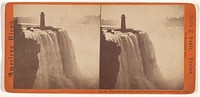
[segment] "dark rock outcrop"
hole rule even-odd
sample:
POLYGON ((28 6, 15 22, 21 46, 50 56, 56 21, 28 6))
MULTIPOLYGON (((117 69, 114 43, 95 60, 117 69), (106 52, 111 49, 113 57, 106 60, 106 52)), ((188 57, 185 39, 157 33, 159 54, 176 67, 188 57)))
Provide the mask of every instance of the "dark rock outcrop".
POLYGON ((31 39, 27 39, 26 40, 25 35, 21 29, 21 26, 18 22, 16 18, 14 21, 14 88, 17 89, 28 89, 32 88, 36 77, 36 73, 38 69, 39 63, 38 57, 37 56, 40 50, 40 45, 35 40, 31 39))
POLYGON ((119 70, 119 66, 120 64, 118 60, 118 56, 120 55, 121 50, 120 45, 119 47, 117 43, 111 41, 107 41, 106 42, 105 37, 102 33, 100 40, 101 38, 100 43, 100 86, 99 84, 101 90, 102 89, 113 89, 115 85, 117 78, 117 77, 119 70))

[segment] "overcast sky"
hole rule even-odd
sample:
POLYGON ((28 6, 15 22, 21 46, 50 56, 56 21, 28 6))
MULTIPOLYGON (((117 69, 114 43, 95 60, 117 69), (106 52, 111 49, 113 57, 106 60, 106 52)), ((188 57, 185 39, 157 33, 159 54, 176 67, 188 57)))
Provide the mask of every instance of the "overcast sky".
POLYGON ((165 19, 168 17, 179 17, 184 15, 183 10, 184 6, 175 5, 177 6, 171 5, 133 5, 103 5, 102 8, 102 19, 108 19, 117 20, 118 22, 118 24, 116 25, 120 26, 120 22, 121 14, 125 14, 126 16, 126 21, 127 27, 133 27, 140 28, 145 25, 151 26, 153 22, 153 26, 155 26, 155 24, 162 22, 161 20, 165 19))
POLYGON ((73 20, 74 21, 78 18, 85 17, 83 16, 90 15, 99 15, 100 13, 100 6, 94 5, 85 5, 87 6, 81 5, 29 5, 17 4, 15 5, 14 6, 14 17, 30 17, 37 18, 35 19, 39 21, 36 23, 39 23, 40 15, 41 12, 44 12, 45 14, 45 21, 47 25, 60 25, 61 19, 65 18, 69 21, 73 20))

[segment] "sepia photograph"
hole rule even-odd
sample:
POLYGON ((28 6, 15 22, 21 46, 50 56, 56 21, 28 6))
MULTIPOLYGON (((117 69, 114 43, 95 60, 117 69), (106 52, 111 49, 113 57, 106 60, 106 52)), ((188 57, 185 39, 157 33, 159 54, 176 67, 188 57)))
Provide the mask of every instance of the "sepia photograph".
POLYGON ((157 90, 184 90, 184 6, 182 5, 134 5, 109 5, 93 4, 89 5, 69 4, 61 5, 23 4, 16 4, 13 6, 14 18, 14 66, 13 89, 17 89, 114 89, 157 90))
POLYGON ((84 94, 110 94, 108 95, 129 94, 145 95, 152 94, 176 94, 180 95, 189 94, 195 94, 197 87, 197 62, 197 23, 197 6, 192 3, 187 3, 147 2, 61 2, 9 2, 5 3, 4 9, 3 34, 3 61, 2 76, 4 87, 1 87, 5 93, 39 93, 84 94))
POLYGON ((126 5, 102 5, 101 18, 100 58, 100 89, 138 89, 165 90, 184 90, 184 5, 130 5, 126 5))
POLYGON ((20 4, 14 4, 14 48, 15 52, 14 57, 15 62, 14 65, 14 69, 13 88, 16 89, 99 89, 99 66, 100 30, 100 5, 44 5, 40 4, 36 5, 20 4))

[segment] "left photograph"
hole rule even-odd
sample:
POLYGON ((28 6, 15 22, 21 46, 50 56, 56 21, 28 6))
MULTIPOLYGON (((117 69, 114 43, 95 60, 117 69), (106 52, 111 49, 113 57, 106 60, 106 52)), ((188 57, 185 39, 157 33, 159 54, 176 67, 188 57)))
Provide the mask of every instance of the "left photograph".
POLYGON ((64 5, 47 5, 25 4, 15 4, 13 9, 14 11, 14 61, 14 71, 13 88, 16 89, 99 89, 99 65, 100 27, 100 5, 80 5, 76 4, 64 5))

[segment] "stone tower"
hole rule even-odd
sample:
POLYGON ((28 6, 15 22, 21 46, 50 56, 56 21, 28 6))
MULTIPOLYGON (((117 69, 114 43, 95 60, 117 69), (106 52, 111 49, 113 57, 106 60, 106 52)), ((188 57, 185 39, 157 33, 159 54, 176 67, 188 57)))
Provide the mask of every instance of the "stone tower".
POLYGON ((45 16, 44 12, 41 12, 40 17, 40 29, 43 30, 45 29, 45 16))
POLYGON ((121 19, 121 32, 123 32, 123 34, 126 30, 126 24, 125 17, 126 19, 125 14, 122 14, 121 19))

